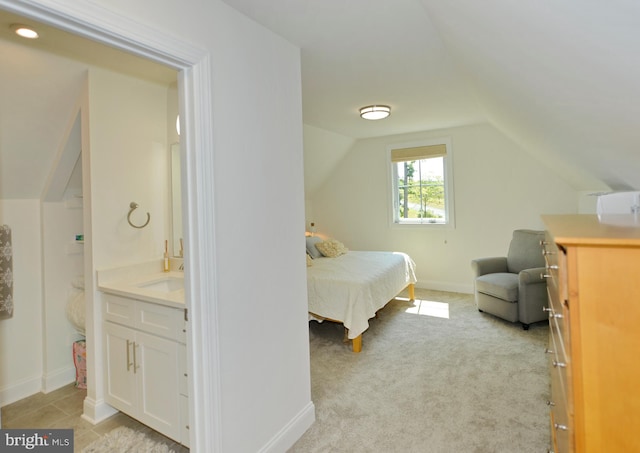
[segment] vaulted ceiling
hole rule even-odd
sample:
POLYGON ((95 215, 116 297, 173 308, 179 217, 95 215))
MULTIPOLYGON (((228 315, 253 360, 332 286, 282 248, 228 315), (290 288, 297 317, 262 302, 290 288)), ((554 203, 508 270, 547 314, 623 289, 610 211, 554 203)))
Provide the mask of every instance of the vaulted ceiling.
POLYGON ((616 189, 640 188, 640 136, 637 132, 640 109, 640 3, 633 0, 559 0, 551 1, 473 0, 269 0, 223 0, 230 5, 301 47, 304 123, 352 137, 364 137, 434 129, 488 121, 568 180, 576 189, 589 190, 606 186, 616 189), (357 108, 372 103, 388 104, 394 109, 390 118, 369 124, 358 117, 357 108))
MULTIPOLYGON (((640 4, 634 0, 560 0, 550 1, 474 0, 223 0, 229 5, 301 48, 305 136, 334 149, 332 158, 335 163, 355 139, 429 130, 489 122, 553 170, 559 172, 578 190, 640 189, 640 135, 637 131, 640 108, 640 4), (357 108, 378 102, 392 106, 391 118, 369 123, 359 118, 357 108)), ((88 52, 95 61, 79 60, 77 43, 58 31, 48 28, 52 40, 42 40, 36 45, 15 41, 7 27, 17 18, 0 13, 0 167, 0 198, 41 196, 37 186, 15 192, 14 184, 28 185, 23 174, 44 177, 54 156, 39 154, 44 146, 58 145, 61 123, 70 121, 65 116, 63 99, 73 98, 86 66, 128 57, 128 63, 115 65, 143 76, 164 77, 168 68, 142 61, 105 47, 88 52)))

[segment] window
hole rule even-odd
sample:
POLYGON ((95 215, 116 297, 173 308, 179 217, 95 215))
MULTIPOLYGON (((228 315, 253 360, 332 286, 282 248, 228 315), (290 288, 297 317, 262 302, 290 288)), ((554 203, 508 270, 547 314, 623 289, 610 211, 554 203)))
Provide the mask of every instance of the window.
POLYGON ((447 138, 442 140, 390 146, 389 151, 392 174, 392 195, 393 223, 404 225, 444 225, 453 226, 453 181, 451 167, 452 156, 450 143, 447 138))

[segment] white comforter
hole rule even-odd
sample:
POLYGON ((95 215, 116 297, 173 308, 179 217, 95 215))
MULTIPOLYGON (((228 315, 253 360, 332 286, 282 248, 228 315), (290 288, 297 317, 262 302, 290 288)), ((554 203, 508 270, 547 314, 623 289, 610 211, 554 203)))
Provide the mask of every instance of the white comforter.
POLYGON ((308 304, 310 314, 342 322, 348 330, 348 339, 354 339, 369 327, 368 319, 372 318, 378 310, 384 306, 410 283, 416 283, 415 264, 407 254, 399 252, 350 251, 336 258, 316 258, 307 270, 308 304))

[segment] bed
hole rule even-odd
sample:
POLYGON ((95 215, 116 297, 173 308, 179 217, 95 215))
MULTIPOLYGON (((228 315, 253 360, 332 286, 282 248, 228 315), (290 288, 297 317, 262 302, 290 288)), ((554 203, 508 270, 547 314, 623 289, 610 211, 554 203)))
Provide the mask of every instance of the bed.
POLYGON ((349 251, 336 257, 315 257, 307 268, 308 308, 310 319, 318 321, 330 321, 342 323, 346 329, 346 338, 352 341, 353 352, 360 352, 362 348, 362 334, 369 326, 368 320, 403 290, 408 287, 410 299, 414 300, 415 264, 407 254, 399 252, 365 251, 349 251))

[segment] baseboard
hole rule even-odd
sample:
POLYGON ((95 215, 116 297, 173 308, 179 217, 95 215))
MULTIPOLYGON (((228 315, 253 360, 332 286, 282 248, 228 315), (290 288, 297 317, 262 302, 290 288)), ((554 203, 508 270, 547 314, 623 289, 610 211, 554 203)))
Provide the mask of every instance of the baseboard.
POLYGON ((50 373, 43 375, 42 380, 42 392, 47 393, 60 388, 71 383, 75 382, 75 365, 70 367, 66 367, 50 373))
POLYGON ((450 292, 454 292, 468 294, 473 294, 473 284, 466 285, 462 284, 452 283, 436 281, 426 281, 420 280, 415 286, 416 288, 427 289, 450 292))
POLYGON ((84 400, 83 405, 83 413, 80 417, 83 419, 94 425, 119 412, 103 400, 96 400, 87 396, 84 400))
POLYGON ((309 402, 293 419, 264 446, 259 451, 259 453, 274 453, 286 451, 304 434, 315 421, 315 407, 313 402, 309 402))
POLYGON ((0 389, 0 407, 13 403, 22 399, 41 392, 42 380, 41 375, 35 377, 26 379, 7 387, 0 389))

